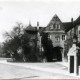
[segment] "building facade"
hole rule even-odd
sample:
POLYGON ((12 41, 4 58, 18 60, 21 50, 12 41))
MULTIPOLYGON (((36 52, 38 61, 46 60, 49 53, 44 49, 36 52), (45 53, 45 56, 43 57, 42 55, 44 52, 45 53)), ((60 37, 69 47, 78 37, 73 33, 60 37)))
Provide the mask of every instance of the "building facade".
POLYGON ((67 35, 67 39, 72 38, 73 38, 74 34, 78 35, 77 36, 77 40, 79 44, 80 41, 80 16, 75 20, 73 20, 73 17, 70 23, 69 22, 69 27, 68 25, 66 29, 67 35))
POLYGON ((64 48, 64 41, 66 40, 66 36, 65 32, 64 27, 61 21, 57 15, 54 15, 54 16, 45 29, 44 32, 49 34, 50 39, 52 40, 53 44, 54 47, 58 46, 64 48))
MULTIPOLYGON (((55 14, 52 19, 44 30, 44 33, 48 33, 50 39, 51 39, 53 46, 53 47, 57 49, 57 48, 61 50, 58 51, 61 51, 59 54, 61 53, 62 57, 61 57, 63 61, 64 59, 64 45, 66 38, 65 29, 63 24, 57 15, 55 14)), ((58 52, 55 52, 55 56, 57 53, 58 52)))
MULTIPOLYGON (((48 35, 48 37, 52 42, 52 44, 55 49, 60 51, 59 54, 61 54, 62 58, 61 56, 63 62, 65 60, 65 56, 66 56, 67 58, 67 54, 65 55, 65 50, 66 50, 65 45, 66 47, 65 43, 66 45, 66 41, 71 40, 69 39, 73 38, 74 34, 76 34, 78 38, 78 42, 80 42, 80 16, 75 20, 73 22, 73 18, 72 17, 71 22, 62 22, 56 14, 55 14, 51 20, 46 27, 40 27, 38 22, 36 27, 32 27, 30 24, 27 29, 28 30, 34 32, 36 32, 37 41, 37 45, 39 48, 41 52, 45 50, 44 49, 41 42, 42 35, 40 34, 45 33, 49 34, 48 35)), ((59 53, 55 52, 55 55, 59 53)))
POLYGON ((61 50, 62 59, 64 62, 65 58, 66 56, 67 58, 67 52, 66 51, 68 47, 68 49, 72 46, 69 46, 72 42, 71 38, 72 40, 75 33, 77 36, 77 42, 80 43, 80 16, 75 20, 74 21, 72 17, 71 20, 71 22, 61 22, 61 21, 57 15, 55 14, 49 23, 44 30, 44 32, 49 34, 49 37, 51 40, 54 48, 55 46, 57 48, 58 47, 62 47, 60 48, 61 50), (70 40, 71 42, 69 45, 70 40))

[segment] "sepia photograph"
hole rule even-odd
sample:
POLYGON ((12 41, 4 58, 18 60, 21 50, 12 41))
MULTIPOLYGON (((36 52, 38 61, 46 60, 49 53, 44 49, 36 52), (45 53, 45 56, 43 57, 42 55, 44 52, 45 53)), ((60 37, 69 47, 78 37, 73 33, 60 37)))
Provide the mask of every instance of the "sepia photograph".
POLYGON ((80 79, 80 1, 78 0, 0 0, 0 80, 5 79, 9 80, 11 79, 16 80, 14 79, 21 80, 37 79, 43 80, 43 79, 47 80, 51 79, 55 80, 56 79, 80 79))

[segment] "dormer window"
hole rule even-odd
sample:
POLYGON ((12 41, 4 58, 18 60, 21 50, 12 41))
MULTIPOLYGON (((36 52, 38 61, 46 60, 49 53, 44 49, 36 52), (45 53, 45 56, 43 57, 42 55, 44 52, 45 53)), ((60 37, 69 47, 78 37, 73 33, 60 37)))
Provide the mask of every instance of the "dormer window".
POLYGON ((58 24, 57 23, 56 29, 60 29, 60 25, 58 24))
POLYGON ((58 25, 56 23, 55 28, 56 30, 58 25))
POLYGON ((56 28, 56 24, 53 24, 53 28, 55 29, 56 28))
POLYGON ((53 24, 53 29, 60 29, 60 24, 53 24))
POLYGON ((50 29, 53 29, 53 25, 52 26, 51 24, 50 29))
POLYGON ((60 23, 58 26, 58 29, 60 29, 60 23))

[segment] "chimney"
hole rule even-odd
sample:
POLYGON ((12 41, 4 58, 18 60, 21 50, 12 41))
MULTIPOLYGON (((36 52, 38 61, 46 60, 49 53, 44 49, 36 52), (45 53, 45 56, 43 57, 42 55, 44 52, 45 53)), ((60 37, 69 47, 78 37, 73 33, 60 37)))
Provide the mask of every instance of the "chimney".
POLYGON ((73 22, 73 18, 71 18, 71 22, 73 22))
POLYGON ((37 22, 37 26, 39 26, 39 22, 37 22))
POLYGON ((29 26, 31 26, 31 21, 29 21, 29 26))
POLYGON ((71 21, 73 25, 72 27, 74 28, 74 35, 76 35, 76 27, 75 27, 73 22, 73 18, 71 18, 71 21))
POLYGON ((39 30, 39 22, 37 22, 37 30, 39 30))

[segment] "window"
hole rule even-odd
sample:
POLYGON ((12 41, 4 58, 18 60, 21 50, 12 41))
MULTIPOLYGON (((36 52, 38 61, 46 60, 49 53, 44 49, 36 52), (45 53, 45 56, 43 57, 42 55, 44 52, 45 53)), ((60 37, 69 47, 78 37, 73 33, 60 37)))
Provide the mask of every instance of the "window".
POLYGON ((56 26, 54 23, 53 26, 54 30, 56 26))
POLYGON ((55 29, 60 29, 60 25, 58 23, 56 27, 58 28, 55 29))
POLYGON ((62 35, 62 40, 65 40, 65 35, 62 35))
POLYGON ((53 28, 56 29, 60 29, 60 24, 53 24, 53 28))
POLYGON ((60 23, 58 26, 58 29, 60 29, 60 23))
POLYGON ((58 26, 58 25, 56 23, 55 28, 56 30, 58 26))
POLYGON ((59 25, 58 24, 57 25, 56 24, 57 30, 59 25))
POLYGON ((60 42, 60 37, 55 37, 55 41, 58 42, 60 42))
POLYGON ((80 35, 80 31, 79 29, 79 33, 80 35))
POLYGON ((53 24, 53 28, 56 29, 58 29, 58 25, 57 24, 53 24))
POLYGON ((53 25, 52 26, 51 24, 50 29, 53 29, 53 25))

